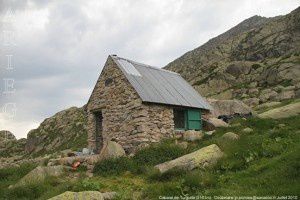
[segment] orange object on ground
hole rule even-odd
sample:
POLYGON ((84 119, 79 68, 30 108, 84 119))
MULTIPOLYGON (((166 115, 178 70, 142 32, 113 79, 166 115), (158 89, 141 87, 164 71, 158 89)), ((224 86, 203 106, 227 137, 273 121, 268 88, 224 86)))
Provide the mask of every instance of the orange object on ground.
POLYGON ((73 162, 72 169, 75 170, 79 167, 81 163, 79 161, 76 161, 74 164, 73 162))

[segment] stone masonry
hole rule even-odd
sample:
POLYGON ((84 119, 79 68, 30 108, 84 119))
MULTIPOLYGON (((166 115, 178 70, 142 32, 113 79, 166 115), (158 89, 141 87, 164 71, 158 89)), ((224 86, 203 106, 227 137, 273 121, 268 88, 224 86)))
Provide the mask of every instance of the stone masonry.
POLYGON ((153 142, 157 142, 164 138, 172 137, 174 132, 173 111, 172 107, 163 105, 142 103, 142 101, 125 76, 111 57, 109 57, 99 78, 94 89, 87 106, 88 114, 88 138, 89 148, 94 149, 98 153, 102 146, 103 142, 111 140, 115 141, 121 145, 128 154, 147 144, 153 142), (102 124, 97 117, 97 113, 101 113, 102 119, 102 124), (95 128, 98 126, 103 128, 95 128), (102 125, 96 124, 101 123, 102 125))

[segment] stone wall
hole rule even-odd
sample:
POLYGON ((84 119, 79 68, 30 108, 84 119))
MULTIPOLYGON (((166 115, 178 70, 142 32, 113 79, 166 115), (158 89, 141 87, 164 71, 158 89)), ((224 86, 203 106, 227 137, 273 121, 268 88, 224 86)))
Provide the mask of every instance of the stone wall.
POLYGON ((113 140, 121 144, 127 153, 130 153, 150 142, 157 142, 163 138, 172 137, 174 129, 173 114, 173 109, 167 106, 152 104, 144 104, 125 76, 114 61, 109 57, 99 78, 94 89, 87 106, 88 114, 88 136, 89 148, 95 149, 97 140, 102 141, 113 140), (96 133, 96 119, 94 113, 101 110, 103 118, 101 135, 97 138, 95 137, 96 133))

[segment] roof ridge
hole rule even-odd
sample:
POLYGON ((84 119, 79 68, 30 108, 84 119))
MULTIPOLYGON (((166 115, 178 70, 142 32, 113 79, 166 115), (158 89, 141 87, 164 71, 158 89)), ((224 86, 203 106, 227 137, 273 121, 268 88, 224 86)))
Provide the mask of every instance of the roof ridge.
POLYGON ((170 73, 175 74, 180 76, 180 74, 172 71, 168 70, 153 66, 142 63, 125 58, 121 57, 120 57, 116 55, 110 55, 113 57, 118 59, 122 59, 134 64, 145 67, 148 67, 152 69, 161 71, 170 73))

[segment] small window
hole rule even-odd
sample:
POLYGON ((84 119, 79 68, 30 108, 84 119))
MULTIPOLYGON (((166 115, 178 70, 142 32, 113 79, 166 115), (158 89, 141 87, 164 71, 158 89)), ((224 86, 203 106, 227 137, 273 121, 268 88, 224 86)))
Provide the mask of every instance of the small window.
POLYGON ((109 86, 113 81, 113 79, 109 78, 105 80, 105 86, 109 86))
POLYGON ((185 118, 186 118, 185 110, 181 109, 174 109, 174 123, 175 129, 184 129, 186 128, 185 123, 186 125, 185 120, 186 122, 185 118))

